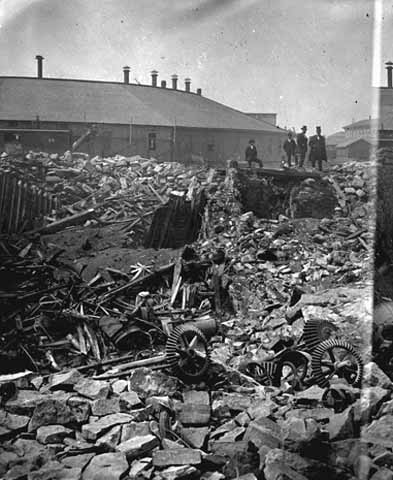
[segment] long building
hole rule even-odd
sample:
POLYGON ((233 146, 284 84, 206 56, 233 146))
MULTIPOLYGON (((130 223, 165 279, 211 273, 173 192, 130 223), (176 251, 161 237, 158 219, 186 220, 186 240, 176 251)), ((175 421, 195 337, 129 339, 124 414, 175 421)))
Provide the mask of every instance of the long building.
POLYGON ((211 164, 222 164, 229 158, 243 158, 245 148, 251 138, 255 140, 261 157, 267 166, 278 166, 281 158, 285 131, 259 117, 258 119, 205 97, 199 88, 195 93, 191 91, 191 80, 186 78, 184 90, 179 89, 177 76, 173 74, 170 89, 164 80, 158 86, 158 71, 151 72, 151 85, 130 84, 130 67, 123 67, 123 82, 47 78, 43 76, 42 57, 38 55, 37 77, 0 77, 0 151, 11 138, 17 138, 25 147, 55 152, 65 149, 94 125, 96 134, 77 149, 93 155, 107 156, 119 154, 128 156, 138 154, 164 161, 189 162, 196 159, 202 159, 211 164))

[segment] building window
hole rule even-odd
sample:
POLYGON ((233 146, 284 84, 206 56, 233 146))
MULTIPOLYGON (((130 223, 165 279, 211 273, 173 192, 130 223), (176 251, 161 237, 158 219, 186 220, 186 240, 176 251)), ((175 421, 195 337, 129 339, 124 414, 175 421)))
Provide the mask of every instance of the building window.
POLYGON ((207 151, 209 152, 213 152, 214 150, 214 144, 208 144, 207 147, 207 151))
POLYGON ((8 123, 8 127, 13 128, 19 127, 18 126, 18 121, 9 121, 8 123))
POLYGON ((148 136, 148 144, 149 150, 156 150, 156 134, 154 133, 149 133, 148 136))

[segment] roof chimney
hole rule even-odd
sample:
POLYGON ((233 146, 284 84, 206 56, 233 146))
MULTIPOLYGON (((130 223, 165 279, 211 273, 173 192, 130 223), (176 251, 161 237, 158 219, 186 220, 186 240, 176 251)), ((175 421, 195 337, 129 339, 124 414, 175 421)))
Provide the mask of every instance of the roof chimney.
POLYGON ((167 81, 163 80, 161 82, 161 88, 166 88, 166 82, 167 81))
POLYGON ((44 57, 40 55, 36 55, 37 65, 37 78, 43 78, 43 61, 44 57))
POLYGON ((129 80, 130 68, 129 66, 124 66, 123 69, 123 75, 124 79, 123 80, 124 84, 129 84, 129 80))
POLYGON ((178 77, 175 73, 171 78, 172 78, 172 87, 175 91, 177 89, 177 85, 178 77))
POLYGON ((393 62, 389 61, 385 63, 387 72, 387 84, 388 88, 393 88, 392 72, 393 68, 393 62))
POLYGON ((202 94, 202 89, 200 88, 197 89, 197 94, 201 96, 202 94))
POLYGON ((157 87, 157 83, 158 71, 154 70, 151 72, 152 86, 157 87))
POLYGON ((191 83, 191 79, 189 78, 185 78, 185 90, 186 92, 190 92, 191 83))

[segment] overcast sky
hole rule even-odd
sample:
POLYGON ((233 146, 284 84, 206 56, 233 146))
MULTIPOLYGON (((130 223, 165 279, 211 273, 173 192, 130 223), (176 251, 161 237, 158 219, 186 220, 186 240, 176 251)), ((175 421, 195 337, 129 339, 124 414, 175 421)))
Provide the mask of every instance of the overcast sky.
MULTIPOLYGON (((201 87, 205 96, 243 111, 256 112, 278 112, 278 125, 297 128, 306 123, 312 131, 318 123, 328 135, 354 120, 367 118, 371 111, 371 87, 373 64, 374 1, 381 5, 381 0, 194 0, 0 0, 0 75, 15 75, 34 76, 36 72, 35 54, 44 55, 44 76, 121 81, 123 65, 131 66, 131 80, 150 84, 150 70, 159 70, 159 79, 170 81, 170 74, 179 74, 180 87, 184 88, 184 77, 192 77, 192 90, 201 87)), ((393 1, 384 0, 382 34, 384 43, 379 60, 393 59, 393 39, 389 39, 393 1)), ((382 66, 376 66, 383 83, 385 79, 382 66)))

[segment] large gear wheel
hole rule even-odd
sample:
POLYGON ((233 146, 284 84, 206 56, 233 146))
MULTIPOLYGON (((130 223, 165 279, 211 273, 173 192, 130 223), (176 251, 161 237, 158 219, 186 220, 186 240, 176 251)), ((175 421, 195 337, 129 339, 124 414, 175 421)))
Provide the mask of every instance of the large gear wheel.
POLYGON ((336 326, 331 322, 326 320, 321 320, 313 319, 306 322, 303 329, 303 333, 302 337, 308 351, 311 352, 315 349, 318 344, 322 342, 330 339, 334 333, 338 330, 336 326))
POLYGON ((206 338, 200 329, 191 325, 182 325, 174 329, 169 337, 166 346, 166 350, 167 364, 178 377, 185 381, 190 383, 200 381, 206 373, 210 364, 210 355, 206 338))
POLYGON ((312 354, 312 366, 313 376, 316 382, 320 387, 325 388, 329 386, 330 380, 336 377, 344 379, 349 384, 355 387, 360 386, 363 372, 363 364, 359 355, 352 345, 345 341, 334 339, 330 339, 319 344, 314 350, 312 354))

